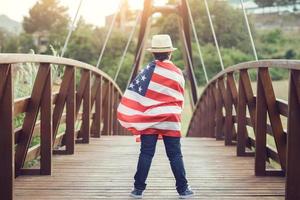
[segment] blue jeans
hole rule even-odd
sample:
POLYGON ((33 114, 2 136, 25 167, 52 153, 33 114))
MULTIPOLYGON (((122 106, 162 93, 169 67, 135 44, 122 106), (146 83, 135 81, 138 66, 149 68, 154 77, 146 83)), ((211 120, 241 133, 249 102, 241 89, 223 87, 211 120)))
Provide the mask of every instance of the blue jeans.
MULTIPOLYGON (((182 157, 180 139, 179 137, 173 137, 163 136, 163 139, 167 155, 169 159, 172 171, 176 180, 176 189, 178 193, 185 191, 188 186, 186 176, 186 174, 182 157)), ((150 168, 155 151, 158 135, 141 135, 141 145, 139 158, 136 173, 134 177, 135 181, 134 185, 136 189, 145 190, 146 186, 146 181, 150 168)))

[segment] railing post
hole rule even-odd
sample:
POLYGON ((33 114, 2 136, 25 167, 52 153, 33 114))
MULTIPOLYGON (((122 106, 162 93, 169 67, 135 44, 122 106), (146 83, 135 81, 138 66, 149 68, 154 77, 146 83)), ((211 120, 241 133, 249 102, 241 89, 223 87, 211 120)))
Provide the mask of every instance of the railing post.
POLYGON ((223 133, 223 129, 222 131, 223 126, 223 122, 222 105, 222 98, 218 89, 217 82, 216 83, 214 89, 214 94, 216 106, 215 118, 216 120, 215 135, 217 140, 218 140, 222 139, 223 133))
POLYGON ((288 117, 287 140, 287 160, 286 177, 287 175, 286 182, 286 200, 300 199, 300 160, 299 156, 300 148, 300 133, 299 135, 300 126, 299 122, 300 118, 300 75, 299 71, 295 70, 291 70, 290 75, 289 88, 288 117))
POLYGON ((237 156, 243 156, 245 155, 246 145, 247 136, 246 117, 246 97, 241 74, 243 72, 240 72, 239 79, 238 93, 238 97, 237 122, 238 120, 237 127, 237 156))
POLYGON ((103 115, 103 125, 102 134, 105 135, 109 135, 110 121, 110 114, 111 116, 110 110, 111 98, 110 100, 111 95, 110 92, 111 92, 110 88, 110 84, 111 83, 107 82, 105 84, 105 91, 104 89, 105 95, 104 93, 105 97, 103 115))
POLYGON ((0 187, 0 199, 7 200, 12 200, 14 196, 14 181, 15 177, 14 160, 14 134, 13 119, 14 105, 12 73, 12 68, 10 64, 1 64, 0 67, 0 128, 0 187))
POLYGON ((111 114, 110 119, 110 133, 111 135, 115 135, 116 133, 114 131, 114 125, 115 113, 114 111, 115 101, 114 97, 115 93, 115 89, 113 83, 109 83, 111 84, 111 105, 110 110, 111 114))
POLYGON ((31 140, 38 115, 39 110, 41 103, 42 95, 43 95, 47 79, 51 69, 50 70, 49 64, 41 63, 36 77, 31 96, 31 100, 28 105, 27 110, 22 127, 22 140, 20 140, 16 148, 15 155, 15 164, 16 176, 21 175, 22 171, 22 168, 24 164, 30 143, 31 140))
POLYGON ((226 88, 226 94, 225 111, 226 109, 225 124, 226 128, 225 129, 225 145, 230 145, 232 144, 232 140, 233 124, 232 109, 233 111, 233 101, 230 89, 229 75, 227 75, 226 88))
POLYGON ((75 67, 72 67, 68 70, 70 70, 71 78, 69 83, 69 87, 66 101, 66 128, 65 137, 66 153, 69 154, 74 154, 75 146, 75 132, 76 112, 76 101, 75 88, 76 90, 75 83, 75 67))
POLYGON ((117 100, 118 96, 118 93, 116 89, 115 90, 113 98, 114 99, 113 110, 113 134, 115 135, 119 135, 117 125, 118 127, 117 115, 118 99, 117 100))
POLYGON ((266 136, 267 114, 267 106, 264 91, 262 81, 262 77, 259 75, 261 74, 263 69, 259 68, 258 70, 257 83, 257 88, 256 109, 256 119, 255 123, 256 127, 255 130, 256 130, 255 159, 255 175, 258 176, 265 176, 266 174, 266 136))
POLYGON ((74 126, 75 120, 73 122, 72 120, 75 116, 75 115, 72 110, 72 104, 75 104, 75 100, 73 96, 75 95, 75 67, 73 66, 65 66, 64 74, 57 98, 56 97, 55 106, 53 110, 53 123, 52 127, 53 135, 53 144, 55 143, 56 137, 58 133, 59 127, 64 110, 66 104, 66 129, 65 134, 63 137, 62 144, 67 146, 65 150, 60 150, 56 149, 52 152, 55 154, 72 154, 74 151, 74 145, 72 145, 74 138, 75 130, 73 126, 74 126))
MULTIPOLYGON (((52 137, 53 139, 52 126, 52 77, 51 70, 49 70, 48 76, 45 83, 42 99, 41 98, 40 117, 41 122, 40 131, 41 143, 40 148, 41 146, 40 154, 41 158, 40 163, 40 174, 43 175, 51 175, 52 169, 52 150, 53 142, 52 137)), ((50 67, 49 63, 45 65, 49 67, 50 69, 50 67)))
POLYGON ((213 83, 209 89, 209 100, 210 108, 209 112, 210 112, 209 116, 210 120, 210 131, 209 136, 214 138, 216 137, 215 132, 216 120, 215 115, 216 117, 216 104, 215 99, 213 93, 214 88, 213 83))
POLYGON ((91 131, 93 136, 96 137, 100 137, 101 133, 101 129, 102 115, 102 101, 103 97, 102 92, 102 77, 103 76, 99 77, 99 83, 98 89, 96 93, 95 102, 95 114, 93 119, 91 131))
POLYGON ((89 143, 90 137, 90 124, 91 106, 91 72, 89 71, 87 71, 88 76, 87 80, 86 85, 83 96, 83 105, 82 124, 82 132, 81 134, 83 143, 89 143))

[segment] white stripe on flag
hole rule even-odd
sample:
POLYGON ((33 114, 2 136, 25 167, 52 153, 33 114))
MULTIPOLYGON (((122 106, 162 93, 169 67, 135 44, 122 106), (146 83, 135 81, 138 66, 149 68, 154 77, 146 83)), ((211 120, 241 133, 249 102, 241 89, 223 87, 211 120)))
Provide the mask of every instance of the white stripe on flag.
POLYGON ((157 92, 170 96, 174 97, 176 99, 183 101, 184 99, 183 94, 179 92, 178 91, 163 85, 155 82, 150 81, 150 83, 148 87, 148 89, 150 89, 157 92))
POLYGON ((160 122, 142 123, 129 123, 119 120, 119 121, 123 127, 128 128, 132 127, 140 131, 151 128, 163 130, 167 130, 180 131, 181 129, 181 123, 177 122, 160 122))
POLYGON ((135 92, 130 90, 126 90, 124 94, 125 97, 131 100, 139 102, 141 105, 145 106, 149 106, 156 105, 162 103, 162 102, 151 99, 143 96, 135 92))
POLYGON ((182 75, 180 75, 177 73, 173 71, 160 67, 157 64, 154 71, 154 73, 155 73, 165 77, 173 80, 177 82, 181 85, 182 88, 184 88, 184 85, 185 81, 182 75))
POLYGON ((137 110, 127 107, 127 106, 120 103, 118 108, 118 112, 119 112, 123 114, 131 116, 136 115, 152 116, 164 114, 181 114, 182 110, 181 107, 177 106, 164 106, 147 109, 145 112, 141 112, 137 110))

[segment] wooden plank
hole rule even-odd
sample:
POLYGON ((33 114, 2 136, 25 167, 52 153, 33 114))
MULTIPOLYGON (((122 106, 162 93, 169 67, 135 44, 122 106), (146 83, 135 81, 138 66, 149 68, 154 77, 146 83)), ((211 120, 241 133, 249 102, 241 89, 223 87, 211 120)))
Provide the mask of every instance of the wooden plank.
MULTIPOLYGON (((77 145, 74 156, 54 156, 54 172, 52 176, 48 176, 36 177, 28 176, 17 178, 15 185, 16 200, 61 199, 129 199, 128 195, 131 190, 133 182, 132 177, 136 169, 136 160, 139 154, 139 144, 136 144, 133 137, 121 136, 103 136, 100 138, 91 138, 91 145, 77 145), (126 157, 126 159, 120 159, 120 157, 126 157)), ((188 180, 196 194, 193 199, 232 199, 236 200, 241 199, 246 200, 265 199, 272 200, 276 199, 280 200, 284 199, 284 185, 285 179, 281 177, 257 177, 253 176, 254 165, 252 157, 235 157, 236 148, 231 146, 225 148, 223 141, 216 141, 210 138, 182 138, 182 150, 184 153, 185 167, 188 174, 188 180)), ((148 185, 143 199, 149 200, 156 199, 178 199, 178 195, 174 186, 174 178, 169 165, 169 161, 166 156, 163 141, 158 141, 155 155, 147 181, 148 185)))
POLYGON ((300 116, 300 92, 299 88, 300 84, 300 74, 298 70, 291 70, 290 74, 289 89, 289 104, 288 102, 289 107, 288 123, 287 157, 287 161, 286 176, 287 174, 286 183, 286 199, 300 199, 300 161, 299 157, 300 147, 300 136, 299 132, 300 126, 299 122, 300 116))
MULTIPOLYGON (((80 82, 77 89, 76 94, 76 119, 77 121, 78 114, 81 108, 81 105, 83 101, 83 97, 84 95, 87 82, 87 81, 89 77, 89 71, 87 70, 81 70, 81 75, 80 82)), ((77 135, 77 138, 80 138, 81 141, 82 137, 82 125, 80 129, 80 130, 77 135)))
POLYGON ((103 93, 102 95, 103 87, 102 85, 103 81, 101 76, 99 79, 100 80, 98 89, 96 94, 95 111, 95 117, 93 121, 92 126, 91 133, 92 131, 93 136, 98 137, 100 137, 101 133, 101 126, 102 118, 102 114, 103 106, 102 108, 103 102, 103 93))
POLYGON ((242 81, 242 79, 241 72, 240 71, 238 93, 238 97, 237 122, 237 156, 244 156, 246 152, 246 140, 248 137, 246 123, 246 96, 242 81))
POLYGON ((222 129, 223 125, 223 121, 222 106, 222 98, 220 92, 217 87, 217 83, 215 83, 215 86, 213 90, 214 94, 214 96, 216 104, 216 114, 215 116, 216 120, 215 135, 217 140, 222 139, 223 135, 222 129))
POLYGON ((71 78, 69 84, 69 88, 67 93, 66 102, 66 133, 63 140, 66 147, 65 152, 67 154, 74 154, 75 146, 75 129, 76 115, 77 117, 76 110, 76 96, 75 92, 76 88, 76 72, 75 67, 70 67, 70 73, 69 71, 71 78))
POLYGON ((115 91, 112 83, 110 83, 110 87, 111 91, 110 96, 111 101, 110 104, 110 108, 109 113, 110 111, 110 117, 109 122, 110 120, 109 127, 109 131, 110 135, 114 135, 115 133, 113 131, 114 115, 114 97, 115 91))
POLYGON ((15 159, 16 175, 20 174, 19 173, 19 170, 23 167, 26 156, 30 142, 32 137, 33 131, 38 114, 39 109, 41 101, 42 95, 48 74, 50 73, 50 68, 49 64, 41 63, 39 67, 39 68, 35 82, 33 88, 31 96, 31 100, 28 106, 26 114, 22 128, 22 132, 20 140, 17 147, 16 146, 15 159))
POLYGON ((118 94, 116 90, 114 88, 113 101, 113 125, 112 129, 113 131, 113 135, 118 135, 118 131, 117 127, 119 122, 118 122, 117 118, 117 114, 118 100, 118 94))
POLYGON ((12 200, 14 196, 14 181, 15 177, 14 160, 14 139, 13 116, 14 111, 13 102, 13 87, 12 72, 12 68, 10 64, 1 64, 0 67, 0 114, 1 112, 0 119, 0 164, 1 162, 0 169, 0 199, 12 200))
POLYGON ((261 77, 262 84, 264 91, 266 102, 268 108, 268 112, 273 132, 276 145, 278 153, 279 156, 281 161, 280 162, 282 169, 285 170, 286 162, 286 138, 284 134, 279 112, 277 107, 275 94, 273 89, 272 82, 271 78, 268 71, 268 68, 260 68, 261 73, 259 73, 260 79, 261 77))
POLYGON ((86 87, 84 91, 83 100, 83 117, 81 129, 81 134, 83 142, 84 143, 89 143, 90 137, 90 123, 91 105, 91 73, 89 72, 85 72, 89 75, 88 76, 86 83, 86 87))
POLYGON ((254 131, 255 129, 255 125, 256 107, 256 101, 253 92, 250 79, 248 74, 247 70, 241 70, 240 73, 240 77, 242 81, 243 82, 241 82, 244 89, 247 102, 249 112, 250 116, 253 125, 254 131))
POLYGON ((109 135, 110 133, 110 118, 111 110, 110 112, 111 104, 111 99, 110 101, 111 95, 111 85, 109 82, 105 83, 105 91, 107 92, 103 94, 107 97, 104 100, 104 125, 102 133, 104 135, 109 135))
POLYGON ((52 138, 52 97, 52 80, 51 69, 48 74, 42 96, 41 102, 40 113, 40 117, 41 123, 40 130, 41 150, 40 154, 41 158, 40 163, 40 173, 43 175, 51 175, 52 171, 52 147, 53 143, 52 138))
POLYGON ((67 96, 69 92, 69 88, 72 81, 73 73, 74 70, 72 66, 66 66, 65 69, 63 79, 60 88, 58 96, 56 102, 53 112, 53 137, 55 138, 57 134, 60 123, 61 117, 63 113, 66 101, 67 96))
POLYGON ((263 87, 263 83, 262 79, 265 77, 260 76, 260 75, 264 69, 260 68, 258 71, 257 89, 256 108, 256 123, 255 121, 256 126, 255 131, 256 129, 256 138, 255 143, 256 141, 255 149, 256 147, 255 154, 255 175, 258 176, 265 176, 266 174, 266 157, 267 159, 266 152, 266 135, 267 113, 267 106, 266 99, 263 87))
POLYGON ((224 136, 225 145, 230 145, 232 144, 233 136, 233 116, 232 118, 233 113, 232 112, 234 103, 233 98, 231 93, 230 84, 231 86, 231 81, 230 81, 232 76, 228 75, 227 74, 226 89, 226 95, 225 108, 226 112, 225 121, 225 138, 224 136))

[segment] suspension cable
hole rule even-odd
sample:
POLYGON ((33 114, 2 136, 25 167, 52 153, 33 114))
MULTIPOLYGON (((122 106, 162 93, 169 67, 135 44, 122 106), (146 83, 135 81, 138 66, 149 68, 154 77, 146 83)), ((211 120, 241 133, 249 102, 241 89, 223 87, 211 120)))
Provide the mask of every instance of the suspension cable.
POLYGON ((134 27, 133 27, 129 36, 129 38, 126 45, 122 56, 120 61, 115 75, 114 79, 115 83, 117 79, 121 68, 123 64, 126 54, 128 50, 129 46, 131 42, 136 29, 141 17, 141 14, 139 13, 136 18, 134 27))
POLYGON ((254 41, 252 34, 252 33, 249 22, 245 7, 244 5, 244 1, 242 0, 240 0, 241 6, 243 11, 246 24, 247 28, 251 43, 254 56, 256 60, 257 61, 258 61, 258 57, 254 41))
MULTIPOLYGON (((112 22, 110 25, 109 29, 106 36, 105 40, 100 53, 96 66, 98 68, 101 62, 106 46, 112 32, 113 27, 115 23, 118 13, 118 11, 116 11, 113 17, 112 22)), ((119 11, 122 5, 122 0, 120 0, 118 9, 119 11)))
POLYGON ((186 0, 187 7, 189 16, 191 23, 193 32, 196 42, 199 55, 202 66, 204 73, 206 81, 207 84, 209 82, 207 73, 206 68, 203 57, 199 41, 196 31, 195 25, 194 22, 191 11, 188 0, 186 0))
MULTIPOLYGON (((128 88, 129 84, 130 84, 131 78, 133 75, 134 71, 133 67, 136 66, 137 60, 140 56, 141 55, 144 44, 146 41, 146 30, 145 32, 144 34, 141 42, 136 56, 134 61, 131 73, 127 82, 127 84, 126 88, 128 88)), ((150 21, 149 17, 148 20, 146 29, 147 30, 150 26, 151 28, 150 24, 149 19, 150 21)))
POLYGON ((221 66, 222 70, 224 70, 224 66, 221 53, 220 50, 218 41, 216 35, 215 31, 211 17, 211 15, 207 1, 208 0, 204 0, 205 5, 209 21, 210 25, 214 40, 217 50, 219 58, 219 59, 221 66))
POLYGON ((83 0, 80 0, 77 10, 73 19, 72 24, 69 29, 68 34, 66 39, 61 53, 61 57, 63 57, 65 52, 67 48, 68 43, 75 26, 75 22, 77 18, 79 11, 81 7, 82 3, 83 0))

